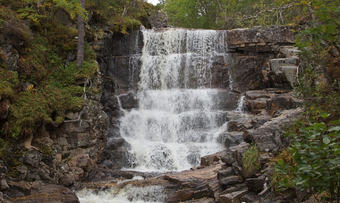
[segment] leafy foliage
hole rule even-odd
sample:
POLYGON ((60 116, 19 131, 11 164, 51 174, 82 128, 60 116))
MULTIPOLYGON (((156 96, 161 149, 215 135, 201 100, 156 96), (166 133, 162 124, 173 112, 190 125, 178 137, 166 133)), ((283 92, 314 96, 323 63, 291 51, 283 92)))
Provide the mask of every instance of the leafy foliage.
MULTIPOLYGON (((288 150, 291 155, 292 160, 289 161, 281 159, 278 160, 276 166, 276 171, 280 178, 278 182, 278 188, 285 188, 295 186, 301 189, 307 190, 313 193, 320 193, 327 192, 329 195, 329 200, 336 200, 339 195, 340 188, 340 119, 338 120, 326 122, 322 121, 307 122, 307 123, 300 122, 296 127, 296 131, 287 134, 291 139, 291 145, 288 150)), ((325 113, 319 116, 320 118, 327 119, 330 115, 325 113)))

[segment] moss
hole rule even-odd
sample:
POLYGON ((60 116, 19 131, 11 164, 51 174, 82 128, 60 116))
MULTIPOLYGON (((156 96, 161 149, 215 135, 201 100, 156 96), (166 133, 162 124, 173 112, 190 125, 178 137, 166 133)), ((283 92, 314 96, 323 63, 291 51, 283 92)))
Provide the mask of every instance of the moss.
POLYGON ((15 90, 19 84, 19 81, 17 72, 13 71, 9 71, 3 68, 0 68, 0 100, 4 98, 10 98, 14 96, 15 92, 15 90))
POLYGON ((53 154, 53 152, 52 148, 46 145, 40 145, 39 148, 43 155, 50 156, 54 155, 53 154))
POLYGON ((1 138, 0 139, 0 159, 4 161, 8 169, 8 176, 14 178, 18 177, 19 173, 17 169, 17 167, 21 166, 24 164, 20 161, 20 157, 24 156, 23 155, 22 151, 19 150, 15 148, 17 144, 17 143, 12 142, 7 139, 6 140, 1 138))
POLYGON ((252 145, 243 155, 242 160, 243 171, 245 176, 250 176, 260 169, 261 168, 260 159, 260 153, 256 145, 252 145))

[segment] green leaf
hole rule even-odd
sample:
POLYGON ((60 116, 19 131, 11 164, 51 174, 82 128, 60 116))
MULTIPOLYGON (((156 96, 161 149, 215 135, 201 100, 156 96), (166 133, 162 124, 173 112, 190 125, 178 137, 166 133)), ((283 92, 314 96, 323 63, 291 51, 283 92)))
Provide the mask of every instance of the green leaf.
POLYGON ((332 127, 327 131, 331 132, 336 131, 340 131, 340 126, 334 126, 336 127, 332 127))
POLYGON ((329 144, 330 143, 330 139, 328 137, 324 137, 323 140, 324 145, 325 144, 329 144))

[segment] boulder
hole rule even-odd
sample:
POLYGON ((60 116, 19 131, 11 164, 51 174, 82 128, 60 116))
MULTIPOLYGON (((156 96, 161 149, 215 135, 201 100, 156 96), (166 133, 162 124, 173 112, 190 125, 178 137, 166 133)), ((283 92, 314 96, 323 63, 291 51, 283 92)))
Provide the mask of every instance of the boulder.
POLYGON ((225 132, 218 137, 218 141, 219 143, 223 143, 226 148, 227 148, 240 144, 243 140, 243 133, 241 132, 225 132))
POLYGON ((218 162, 222 159, 220 158, 225 155, 225 153, 223 150, 222 152, 218 152, 214 154, 205 156, 203 157, 201 157, 201 166, 205 167, 206 166, 215 165, 213 164, 220 163, 218 162))
POLYGON ((245 134, 245 140, 250 140, 256 144, 258 148, 261 152, 271 152, 278 153, 282 149, 288 144, 287 140, 283 137, 283 128, 289 124, 295 119, 297 119, 302 112, 302 109, 298 108, 299 109, 295 109, 287 110, 283 111, 281 115, 267 122, 260 127, 254 130, 248 130, 245 134))
POLYGON ((14 203, 37 203, 35 202, 44 203, 51 203, 49 202, 58 203, 79 203, 79 201, 76 195, 69 189, 65 187, 56 185, 47 184, 38 184, 40 185, 32 186, 32 187, 29 193, 29 195, 25 196, 12 198, 11 201, 14 203))
POLYGON ((224 177, 226 178, 219 179, 219 183, 222 187, 226 188, 225 187, 233 185, 240 183, 244 182, 243 181, 242 177, 238 176, 231 176, 227 177, 224 177))

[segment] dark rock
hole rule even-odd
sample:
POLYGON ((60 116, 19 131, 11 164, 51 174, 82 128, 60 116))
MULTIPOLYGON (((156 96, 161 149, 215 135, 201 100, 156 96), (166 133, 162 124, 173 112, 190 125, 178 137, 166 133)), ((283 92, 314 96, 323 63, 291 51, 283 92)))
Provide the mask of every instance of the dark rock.
POLYGON ((93 161, 88 154, 79 154, 75 156, 71 158, 72 159, 68 162, 70 167, 76 167, 88 170, 90 170, 94 164, 93 161))
POLYGON ((227 148, 240 144, 243 140, 243 133, 241 132, 226 132, 222 134, 218 137, 218 142, 220 143, 224 143, 224 146, 227 148))
POLYGON ((233 155, 233 154, 228 151, 225 155, 221 157, 222 162, 224 162, 227 166, 231 166, 235 161, 235 159, 233 155))
POLYGON ((198 199, 187 201, 183 202, 185 203, 215 203, 215 202, 214 198, 200 198, 202 199, 198 199))
POLYGON ((238 184, 228 187, 219 194, 226 194, 231 193, 233 192, 247 189, 247 187, 245 183, 240 183, 242 184, 238 184))
POLYGON ((265 123, 265 124, 258 128, 254 130, 250 130, 246 133, 248 133, 247 137, 255 142, 257 146, 261 152, 272 152, 276 153, 281 149, 285 147, 288 143, 283 136, 283 130, 282 128, 292 122, 293 120, 298 118, 302 111, 301 109, 295 109, 291 110, 287 110, 283 111, 281 115, 265 123))
POLYGON ((150 28, 163 28, 168 27, 168 18, 165 12, 157 9, 158 10, 152 11, 152 12, 148 18, 148 21, 150 28))
POLYGON ((138 106, 137 96, 135 95, 136 94, 130 91, 126 94, 119 95, 118 97, 119 101, 120 99, 121 107, 126 110, 131 110, 133 108, 137 108, 138 106))
POLYGON ((249 193, 248 193, 241 197, 240 200, 241 202, 252 203, 260 203, 260 197, 256 194, 251 192, 249 193))
POLYGON ((248 178, 250 179, 246 179, 246 183, 249 191, 256 192, 254 193, 259 193, 263 190, 265 181, 263 178, 248 178))
POLYGON ((73 174, 65 174, 63 175, 65 176, 61 177, 60 182, 61 184, 67 187, 68 187, 74 184, 75 182, 75 178, 73 174))
POLYGON ((222 152, 214 153, 216 154, 209 155, 202 157, 201 158, 201 166, 208 166, 218 163, 225 154, 225 153, 223 150, 222 152))
POLYGON ((42 155, 39 151, 33 150, 34 151, 30 151, 25 154, 24 159, 24 163, 29 164, 31 166, 38 167, 40 162, 42 159, 42 155))
POLYGON ((278 111, 286 110, 290 109, 297 108, 298 102, 291 94, 286 94, 282 95, 275 97, 268 101, 267 105, 267 109, 268 113, 272 116, 278 111))
POLYGON ((234 172, 232 168, 230 167, 227 168, 219 171, 218 171, 217 175, 218 179, 220 179, 230 176, 234 175, 234 172))
POLYGON ((3 190, 1 191, 8 189, 9 187, 7 182, 5 178, 3 178, 5 177, 1 178, 0 183, 0 190, 3 190))
POLYGON ((221 185, 224 187, 237 184, 240 183, 244 182, 243 181, 242 177, 238 176, 228 176, 230 177, 226 177, 221 179, 219 179, 220 186, 221 185))
POLYGON ((117 149, 117 148, 122 146, 122 145, 127 142, 122 138, 109 138, 106 144, 107 149, 111 149, 112 150, 117 149))
POLYGON ((237 161, 238 165, 242 166, 242 160, 243 154, 247 151, 250 146, 248 143, 242 142, 242 143, 236 146, 232 147, 228 149, 232 154, 235 160, 237 161))

